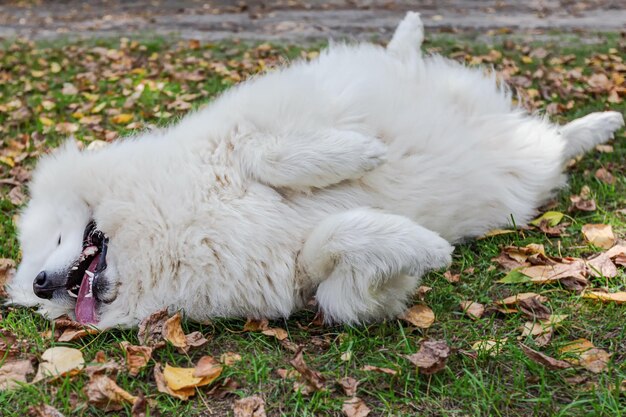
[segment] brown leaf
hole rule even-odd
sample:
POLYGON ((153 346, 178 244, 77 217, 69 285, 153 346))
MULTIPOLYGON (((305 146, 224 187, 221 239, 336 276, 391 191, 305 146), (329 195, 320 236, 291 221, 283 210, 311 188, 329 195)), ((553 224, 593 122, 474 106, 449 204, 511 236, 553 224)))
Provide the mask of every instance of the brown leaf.
POLYGON ((259 396, 254 396, 246 397, 235 401, 233 405, 233 409, 234 417, 266 417, 264 400, 259 396))
POLYGON ((343 389, 345 393, 345 395, 352 397, 356 395, 357 389, 359 383, 356 379, 349 377, 344 377, 339 380, 339 383, 343 389))
POLYGON ((270 328, 269 323, 267 319, 248 319, 244 326, 243 330, 253 332, 260 332, 268 336, 272 336, 281 341, 285 341, 288 337, 287 331, 281 328, 270 328))
POLYGON ((599 290, 588 290, 583 293, 583 298, 596 299, 605 302, 614 302, 618 304, 622 304, 626 303, 626 292, 623 291, 619 292, 610 293, 599 290))
POLYGON ((131 412, 131 417, 146 417, 149 415, 154 415, 154 413, 150 413, 150 406, 143 393, 140 393, 137 397, 132 407, 131 412))
POLYGON ((565 285, 572 287, 577 283, 582 287, 587 286, 587 281, 586 276, 587 272, 585 262, 576 258, 563 258, 561 263, 550 265, 540 265, 523 268, 518 271, 531 278, 531 282, 538 284, 550 283, 560 281, 565 285), (571 282, 564 282, 565 279, 571 279, 571 282))
POLYGON ((458 283, 460 280, 460 274, 454 274, 450 271, 448 269, 443 275, 446 280, 451 283, 458 283))
POLYGON ((224 399, 227 395, 234 394, 234 392, 240 385, 234 380, 230 378, 225 378, 221 384, 216 384, 207 392, 207 396, 218 399, 224 399))
POLYGON ((616 239, 613 233, 611 225, 597 224, 587 224, 582 227, 582 232, 586 240, 594 245, 602 248, 607 249, 611 248, 615 243, 616 239))
POLYGON ((371 411, 367 406, 363 400, 357 397, 353 397, 344 401, 342 408, 343 413, 347 417, 365 417, 369 415, 371 411))
POLYGON ((596 204, 594 199, 584 198, 578 195, 573 195, 569 197, 572 204, 571 209, 576 209, 576 210, 589 212, 597 210, 596 204))
POLYGON ((445 368, 446 361, 450 353, 450 349, 444 340, 428 340, 423 342, 418 352, 412 355, 405 356, 409 361, 416 365, 420 372, 426 374, 432 374, 440 371, 445 368))
POLYGON ((12 277, 15 271, 15 263, 12 259, 4 258, 0 258, 0 298, 3 298, 7 297, 7 293, 6 293, 4 288, 6 284, 12 277))
POLYGON ((484 305, 482 304, 470 301, 462 301, 460 304, 462 310, 466 314, 472 319, 476 320, 482 317, 484 313, 485 309, 484 305))
POLYGON ((530 297, 519 300, 517 304, 520 311, 528 317, 536 319, 550 319, 552 312, 550 308, 544 305, 539 297, 530 297))
POLYGON ((83 389, 83 391, 87 397, 90 404, 106 412, 120 410, 124 408, 123 403, 134 404, 137 398, 120 387, 111 379, 104 375, 94 375, 83 389))
POLYGON ((207 355, 200 358, 193 371, 192 376, 200 378, 207 378, 211 379, 211 382, 217 378, 222 372, 223 368, 219 362, 212 357, 207 355))
POLYGON ((611 185, 615 184, 616 180, 614 176, 607 170, 604 168, 599 168, 595 173, 595 177, 601 181, 607 184, 611 185))
POLYGON ((62 413, 55 408, 46 404, 42 404, 38 406, 33 406, 29 407, 28 412, 28 417, 65 417, 62 413))
POLYGON ((547 297, 531 292, 525 293, 520 293, 506 298, 495 302, 495 303, 506 306, 517 305, 520 301, 525 300, 531 298, 537 298, 541 302, 547 302, 547 297))
POLYGON ((44 379, 50 378, 54 378, 68 374, 72 375, 77 373, 84 368, 84 359, 81 351, 77 349, 61 346, 46 349, 46 351, 41 355, 42 360, 39 365, 38 370, 33 382, 37 382, 44 379))
POLYGON ((163 326, 168 317, 168 312, 167 307, 153 313, 139 324, 138 333, 138 337, 140 344, 149 346, 155 349, 165 346, 165 342, 163 339, 163 326))
POLYGON ((19 360, 11 361, 5 360, 0 369, 0 391, 8 390, 19 386, 19 383, 27 383, 27 375, 34 373, 34 369, 30 360, 19 360))
POLYGON ((375 372, 382 373, 390 375, 397 375, 398 371, 396 370, 384 367, 379 367, 371 365, 366 365, 361 368, 362 371, 371 372, 375 372))
POLYGON ((612 355, 605 351, 594 346, 593 343, 585 339, 578 339, 569 343, 561 348, 560 352, 566 355, 565 360, 575 365, 579 365, 592 372, 599 373, 605 370, 612 355))
POLYGON ((57 318, 54 322, 54 337, 56 341, 65 342, 73 341, 88 335, 100 333, 97 329, 86 326, 73 320, 66 315, 57 318))
MULTIPOLYGON (((313 392, 323 390, 325 386, 325 379, 320 372, 310 369, 305 362, 303 357, 303 353, 302 349, 297 352, 294 358, 290 360, 290 364, 300 373, 305 383, 307 388, 313 392)), ((307 393, 310 391, 306 390, 302 393, 307 393)))
POLYGON ((126 366, 130 376, 137 376, 141 370, 143 368, 147 365, 152 356, 153 347, 145 346, 140 346, 132 345, 126 341, 120 342, 120 344, 125 353, 126 366))
POLYGON ((398 318, 402 319, 419 328, 429 328, 433 324, 435 320, 435 316, 433 311, 427 306, 422 304, 418 304, 408 309, 401 315, 398 318))
POLYGON ((558 369, 566 369, 572 367, 569 363, 564 361, 555 359, 533 349, 525 345, 520 343, 520 346, 525 355, 535 362, 540 364, 548 368, 553 370, 558 369))
POLYGON ((163 371, 163 377, 168 387, 174 391, 178 391, 191 388, 194 388, 210 384, 212 382, 221 374, 222 366, 208 367, 203 364, 202 368, 188 368, 174 367, 167 364, 166 365, 163 371), (199 375, 201 375, 206 372, 206 376, 195 376, 197 371, 199 375))

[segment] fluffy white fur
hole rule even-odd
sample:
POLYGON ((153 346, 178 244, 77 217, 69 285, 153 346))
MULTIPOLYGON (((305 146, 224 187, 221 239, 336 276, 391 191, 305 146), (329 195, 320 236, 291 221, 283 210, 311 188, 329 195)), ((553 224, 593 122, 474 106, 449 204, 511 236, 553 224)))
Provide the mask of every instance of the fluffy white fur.
POLYGON ((41 312, 52 317, 73 311, 72 301, 45 301, 34 296, 31 283, 39 271, 66 269, 80 252, 82 232, 91 217, 110 238, 106 278, 110 285, 104 297, 113 302, 99 304, 100 327, 133 326, 158 308, 182 309, 190 319, 201 320, 215 316, 286 317, 315 295, 328 321, 357 322, 393 316, 401 312, 424 272, 448 265, 453 243, 509 224, 512 217, 520 225, 534 217, 536 208, 565 183, 562 165, 569 157, 605 141, 624 123, 617 112, 595 113, 562 127, 512 106, 509 93, 481 69, 471 69, 438 56, 422 58, 419 50, 424 33, 418 13, 408 13, 386 49, 372 44, 334 45, 312 62, 300 62, 241 84, 169 129, 119 141, 99 151, 79 151, 71 142, 39 162, 30 187, 31 200, 20 220, 23 260, 9 290, 14 304, 41 305, 41 312))

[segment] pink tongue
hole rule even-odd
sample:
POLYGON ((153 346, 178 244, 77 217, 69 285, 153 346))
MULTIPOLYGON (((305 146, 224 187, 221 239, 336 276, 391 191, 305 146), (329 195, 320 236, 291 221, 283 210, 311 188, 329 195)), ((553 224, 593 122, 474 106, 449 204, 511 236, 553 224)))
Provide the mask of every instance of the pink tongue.
MULTIPOLYGON (((96 312, 96 301, 93 295, 93 288, 92 290, 93 279, 91 283, 89 277, 86 272, 83 277, 77 298, 75 309, 76 320, 83 324, 97 324, 98 320, 96 312)), ((97 255, 92 261, 87 270, 93 273, 98 263, 100 255, 97 255)))

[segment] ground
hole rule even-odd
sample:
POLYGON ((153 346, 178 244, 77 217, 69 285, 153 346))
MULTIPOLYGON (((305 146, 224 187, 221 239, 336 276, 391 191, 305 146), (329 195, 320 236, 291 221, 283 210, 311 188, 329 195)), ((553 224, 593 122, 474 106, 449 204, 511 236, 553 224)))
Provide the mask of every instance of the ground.
MULTIPOLYGON (((565 214, 553 230, 545 223, 539 228, 510 228, 514 231, 458 245, 450 271, 433 272, 424 278, 422 291, 414 298, 420 312, 411 321, 393 320, 366 326, 322 327, 314 321, 314 311, 303 312, 288 320, 269 323, 274 330, 244 331, 245 320, 216 320, 202 325, 183 321, 184 333, 199 331, 209 342, 182 354, 169 337, 136 376, 129 376, 122 341, 136 346, 145 341, 135 330, 114 330, 60 343, 51 324, 26 308, 0 307, 0 367, 22 358, 38 366, 45 350, 59 345, 78 349, 90 364, 102 356, 123 366, 116 376, 109 374, 119 387, 133 395, 145 394, 151 415, 231 416, 236 399, 259 395, 269 416, 351 415, 341 409, 350 397, 337 381, 350 376, 359 382, 356 394, 371 409, 370 416, 626 416, 626 333, 623 304, 586 298, 584 291, 567 279, 537 285, 519 272, 508 273, 500 264, 523 268, 531 261, 540 264, 550 255, 558 265, 567 262, 566 256, 585 258, 606 250, 585 240, 582 230, 586 224, 611 225, 616 238, 625 236, 626 136, 621 129, 615 142, 569 164, 570 183, 545 210, 565 214), (185 402, 159 390, 154 375, 155 364, 192 368, 206 354, 225 363, 218 379, 185 402), (438 340, 451 349, 448 357, 435 361, 436 371, 407 358, 438 340), (526 292, 538 293, 530 307, 511 306, 506 314, 496 300, 526 292), (593 361, 562 349, 579 338, 594 343, 593 361), (487 307, 481 317, 473 320, 459 305, 468 300, 487 307), (565 363, 566 369, 552 369, 559 365, 523 352, 526 346, 565 363), (222 397, 212 388, 233 380, 238 386, 222 397), (294 368, 310 378, 297 391, 294 368), (301 347, 308 368, 320 373, 309 372, 293 357, 301 347), (524 337, 521 327, 536 329, 540 330, 524 337), (541 249, 527 244, 543 244, 546 256, 536 253, 541 249), (547 316, 560 323, 539 325, 547 316), (493 260, 504 251, 506 262, 493 260), (527 248, 515 252, 510 246, 527 248)), ((14 222, 27 196, 25 184, 36 157, 72 133, 86 146, 97 146, 153 124, 163 125, 246 77, 293 59, 314 59, 321 44, 303 46, 247 42, 131 38, 81 41, 6 41, 0 50, 0 258, 20 261, 14 222)), ((552 119, 562 123, 592 111, 611 109, 625 113, 625 43, 617 34, 593 33, 594 45, 587 45, 588 34, 555 35, 559 42, 528 43, 522 38, 501 39, 496 31, 481 37, 439 34, 427 37, 425 48, 471 65, 494 66, 511 85, 519 89, 521 103, 529 109, 548 113, 552 119)), ((23 383, 18 389, 0 391, 0 416, 23 416, 37 407, 46 402, 67 416, 105 416, 102 399, 94 398, 88 373, 83 371, 53 380, 23 383)), ((585 288, 603 288, 613 293, 626 290, 626 276, 617 256, 615 273, 585 274, 585 288)), ((133 401, 120 400, 122 409, 105 415, 128 415, 133 401)))

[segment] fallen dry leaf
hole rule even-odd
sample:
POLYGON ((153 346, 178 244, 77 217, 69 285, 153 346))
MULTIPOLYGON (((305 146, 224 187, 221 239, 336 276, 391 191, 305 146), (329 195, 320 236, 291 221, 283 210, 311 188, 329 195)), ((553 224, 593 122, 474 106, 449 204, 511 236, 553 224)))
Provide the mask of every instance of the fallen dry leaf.
POLYGON ((342 388, 343 388, 345 395, 352 397, 356 395, 357 389, 359 383, 356 379, 349 377, 346 377, 342 378, 338 381, 342 388))
POLYGON ((522 268, 517 271, 530 279, 531 283, 542 284, 560 281, 565 287, 576 290, 582 290, 588 283, 586 276, 587 272, 585 262, 580 259, 574 258, 563 258, 561 263, 550 265, 540 265, 522 268))
POLYGON ((404 313, 399 316, 400 319, 404 320, 417 327, 422 329, 429 328, 433 324, 435 320, 435 316, 433 311, 427 306, 423 304, 417 304, 407 309, 404 313))
POLYGON ((507 338, 503 338, 496 340, 484 340, 475 342, 472 346, 473 350, 480 354, 487 354, 490 356, 497 356, 502 350, 504 346, 507 341, 507 338))
POLYGON ((274 336, 277 340, 282 341, 286 340, 288 337, 287 331, 281 328, 270 328, 269 323, 267 319, 248 319, 244 326, 243 330, 251 332, 260 332, 268 336, 274 336))
POLYGON ((30 360, 20 360, 10 361, 6 360, 0 368, 0 391, 8 390, 17 387, 22 383, 27 383, 27 375, 34 373, 34 369, 30 360))
POLYGON ((183 400, 188 400, 191 396, 195 395, 195 388, 192 387, 179 390, 172 390, 168 385, 165 380, 163 372, 161 369, 161 364, 157 363, 154 368, 153 372, 158 391, 164 393, 168 394, 176 398, 183 400))
POLYGON ((535 362, 540 364, 548 368, 553 370, 558 369, 566 369, 572 367, 569 363, 565 361, 555 359, 533 349, 525 345, 520 343, 520 346, 525 355, 535 362))
POLYGON ((583 293, 583 298, 594 299, 599 300, 605 302, 614 302, 618 304, 622 304, 626 303, 626 292, 622 291, 618 292, 610 293, 599 290, 588 290, 583 293))
POLYGON ((589 212, 594 211, 598 208, 597 207, 594 199, 592 199, 588 196, 583 196, 583 194, 581 191, 581 195, 574 195, 570 196, 570 200, 572 203, 570 210, 576 209, 576 210, 589 212))
POLYGON ((606 369, 611 356, 612 355, 603 350, 595 347, 589 340, 583 339, 578 339, 567 344, 560 349, 560 352, 565 355, 565 360, 577 366, 581 366, 590 371, 596 373, 600 373, 606 369))
POLYGON ((242 360, 242 358, 240 354, 233 352, 224 352, 220 357, 220 362, 227 366, 231 366, 236 363, 242 360))
POLYGON ((111 122, 115 124, 128 124, 134 118, 133 114, 125 113, 121 113, 110 118, 111 122))
POLYGON ((609 249, 615 244, 616 240, 615 236, 613 233, 611 225, 597 224, 587 224, 582 227, 582 232, 584 236, 587 241, 594 245, 605 249, 609 249))
POLYGON ((207 355, 200 358, 193 371, 192 376, 202 378, 210 378, 211 382, 217 378, 222 372, 223 368, 219 362, 212 357, 207 355))
POLYGON ((80 323, 73 320, 66 315, 64 315, 54 320, 54 340, 61 342, 66 342, 73 341, 91 334, 95 334, 100 333, 96 328, 88 327, 80 323))
POLYGON ((214 381, 221 373, 221 367, 217 367, 217 369, 213 369, 213 372, 206 376, 194 376, 196 373, 196 368, 186 368, 174 367, 167 364, 166 365, 163 371, 163 376, 168 387, 174 391, 178 391, 207 385, 214 381))
POLYGON ((298 388, 304 395, 317 391, 323 390, 325 387, 325 379, 320 372, 310 369, 305 362, 303 356, 303 351, 301 348, 296 354, 294 358, 290 360, 290 364, 299 372, 302 378, 303 385, 293 387, 298 388))
POLYGON ((225 378, 221 384, 216 383, 206 394, 207 396, 218 399, 222 399, 229 395, 234 394, 235 390, 239 388, 239 384, 234 380, 230 378, 225 378))
POLYGON ((422 343, 418 352, 412 355, 405 356, 409 361, 416 365, 420 372, 426 374, 432 374, 444 369, 447 359, 450 354, 450 349, 444 340, 429 340, 422 343))
POLYGON ((544 334, 553 331, 553 329, 569 316, 566 315, 552 315, 547 319, 540 320, 534 321, 528 321, 521 327, 522 333, 522 337, 532 336, 536 336, 544 334))
POLYGON ((369 415, 372 410, 367 406, 363 400, 357 397, 353 397, 344 401, 342 408, 343 413, 347 417, 365 417, 369 415))
POLYGON ((0 258, 0 298, 6 298, 7 294, 4 288, 6 284, 12 276, 15 270, 15 263, 12 259, 4 258, 0 258))
POLYGON ((362 371, 371 372, 375 372, 382 373, 390 375, 397 375, 398 371, 396 370, 384 367, 379 367, 371 365, 366 365, 361 368, 362 371))
POLYGON ((484 305, 476 302, 468 301, 462 301, 460 304, 462 310, 466 314, 472 319, 476 320, 482 317, 484 313, 485 309, 484 305))
POLYGON ((55 408, 49 405, 45 404, 41 404, 37 406, 33 406, 29 407, 28 412, 28 417, 65 417, 62 413, 55 408))
POLYGON ((126 366, 130 376, 137 376, 142 368, 146 366, 151 358, 153 349, 148 346, 140 346, 132 345, 126 341, 120 342, 120 344, 125 353, 126 366))
POLYGON ((604 168, 599 168, 595 173, 595 177, 601 181, 607 184, 611 185, 615 184, 616 180, 614 176, 606 169, 604 168))
POLYGON ((246 397, 235 401, 233 404, 233 409, 234 417, 266 417, 265 408, 265 403, 263 399, 259 396, 254 396, 246 397))
POLYGON ((116 382, 104 375, 94 375, 86 385, 83 390, 90 404, 106 412, 120 410, 124 408, 123 404, 125 403, 133 405, 138 398, 124 390, 115 383, 116 382))
POLYGON ((446 280, 451 283, 458 283, 460 280, 460 274, 454 274, 450 271, 448 269, 443 275, 446 280))
POLYGON ((150 407, 148 402, 146 398, 143 393, 140 393, 135 400, 131 410, 131 417, 147 417, 150 415, 154 415, 154 413, 150 413, 150 407))
POLYGON ((138 328, 138 339, 140 344, 149 346, 155 349, 165 346, 165 342, 163 339, 163 326, 168 317, 168 311, 166 307, 153 313, 148 317, 141 321, 138 328))
POLYGON ((198 347, 205 344, 209 341, 198 332, 193 332, 187 335, 185 335, 181 325, 182 317, 179 311, 163 323, 162 332, 163 339, 169 342, 180 350, 181 352, 186 353, 193 347, 198 347))
POLYGON ((41 355, 42 360, 39 365, 38 370, 33 382, 37 382, 50 377, 54 378, 68 374, 72 375, 78 373, 84 366, 85 362, 81 351, 77 349, 60 346, 46 349, 46 351, 41 355))

